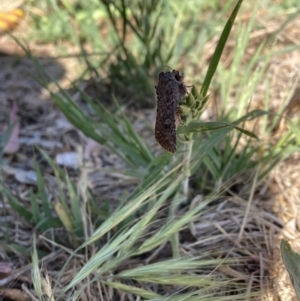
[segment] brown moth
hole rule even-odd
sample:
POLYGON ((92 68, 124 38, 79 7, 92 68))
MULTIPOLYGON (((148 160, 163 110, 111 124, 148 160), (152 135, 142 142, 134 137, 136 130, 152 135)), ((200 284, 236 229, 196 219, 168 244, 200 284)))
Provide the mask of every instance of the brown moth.
POLYGON ((155 130, 155 138, 158 143, 166 150, 171 153, 176 153, 176 130, 179 123, 179 102, 184 98, 187 93, 187 88, 183 82, 184 76, 183 74, 176 70, 171 71, 173 72, 162 72, 159 74, 159 78, 157 86, 155 86, 156 90, 157 98, 157 112, 155 130))

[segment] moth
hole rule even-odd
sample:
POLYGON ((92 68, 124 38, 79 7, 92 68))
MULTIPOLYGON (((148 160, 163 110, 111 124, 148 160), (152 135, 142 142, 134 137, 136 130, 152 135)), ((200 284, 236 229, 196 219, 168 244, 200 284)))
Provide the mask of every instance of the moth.
POLYGON ((187 88, 183 81, 184 77, 183 73, 176 70, 166 72, 161 72, 159 75, 158 84, 155 86, 157 98, 157 112, 155 130, 155 138, 158 143, 166 150, 171 153, 176 153, 176 130, 180 120, 179 103, 187 94, 187 88))

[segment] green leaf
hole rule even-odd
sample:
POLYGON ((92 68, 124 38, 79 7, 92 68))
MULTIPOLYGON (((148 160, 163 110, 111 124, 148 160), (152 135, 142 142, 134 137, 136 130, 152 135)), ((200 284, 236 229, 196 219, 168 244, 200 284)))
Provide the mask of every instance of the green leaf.
POLYGON ((32 214, 34 223, 38 223, 41 219, 41 216, 38 203, 37 198, 31 188, 30 190, 30 194, 31 210, 32 214))
POLYGON ((206 74, 202 87, 200 91, 200 96, 205 97, 207 93, 212 79, 219 63, 221 56, 230 33, 234 22, 243 0, 239 0, 236 6, 228 20, 225 26, 221 35, 215 51, 213 55, 206 74))
POLYGON ((230 126, 234 127, 235 129, 248 136, 252 138, 254 138, 258 140, 259 142, 259 139, 254 133, 239 127, 232 124, 230 126))
POLYGON ((292 283, 296 292, 298 298, 300 299, 300 255, 292 250, 292 249, 290 245, 286 240, 282 239, 281 242, 280 246, 282 259, 286 268, 288 272, 292 283))
POLYGON ((242 122, 249 121, 255 119, 264 115, 269 115, 270 113, 270 112, 263 110, 254 110, 252 111, 251 111, 242 117, 232 123, 234 124, 238 124, 242 122))
POLYGON ((11 206, 17 213, 27 221, 29 222, 33 222, 32 221, 33 216, 31 212, 25 208, 23 204, 14 196, 12 194, 10 191, 3 187, 3 193, 6 195, 11 206))
POLYGON ((257 138, 255 139, 259 140, 257 136, 253 133, 249 131, 239 127, 233 124, 222 122, 192 122, 186 126, 178 128, 178 133, 181 134, 186 134, 194 132, 200 132, 216 130, 221 129, 227 127, 232 127, 246 135, 252 138, 257 138))
POLYGON ((228 126, 229 125, 223 122, 192 122, 185 126, 181 126, 179 127, 177 132, 180 134, 186 134, 194 132, 202 132, 207 131, 220 129, 228 126))
POLYGON ((300 126, 298 124, 298 126, 293 122, 289 119, 287 117, 287 120, 286 118, 287 122, 294 134, 298 143, 299 145, 300 143, 300 131, 298 127, 300 126))

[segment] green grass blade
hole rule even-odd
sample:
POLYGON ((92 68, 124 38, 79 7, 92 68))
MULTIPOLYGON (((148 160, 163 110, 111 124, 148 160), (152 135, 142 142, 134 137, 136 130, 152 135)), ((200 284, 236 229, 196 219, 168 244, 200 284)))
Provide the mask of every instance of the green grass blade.
POLYGON ((33 192, 31 188, 30 190, 30 194, 31 210, 34 223, 38 223, 41 219, 41 216, 38 204, 36 195, 33 192))
POLYGON ((9 203, 14 210, 23 218, 27 221, 31 223, 33 218, 33 214, 28 210, 27 210, 21 202, 14 196, 12 194, 9 190, 4 187, 1 189, 8 199, 9 203))
POLYGON ((290 245, 286 240, 282 239, 280 245, 280 247, 282 259, 287 270, 289 274, 290 278, 295 290, 298 297, 300 300, 300 254, 293 251, 290 245))
POLYGON ((213 55, 206 74, 202 87, 200 91, 200 97, 205 98, 207 94, 211 81, 214 75, 220 60, 221 56, 230 33, 234 22, 243 0, 239 0, 229 18, 225 26, 221 35, 215 51, 213 55))

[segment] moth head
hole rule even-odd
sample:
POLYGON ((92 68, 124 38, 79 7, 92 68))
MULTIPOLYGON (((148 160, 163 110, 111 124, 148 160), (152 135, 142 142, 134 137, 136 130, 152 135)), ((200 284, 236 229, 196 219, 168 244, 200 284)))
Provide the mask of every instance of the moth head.
POLYGON ((172 73, 177 81, 182 82, 184 78, 184 74, 179 71, 174 69, 172 72, 172 73))

